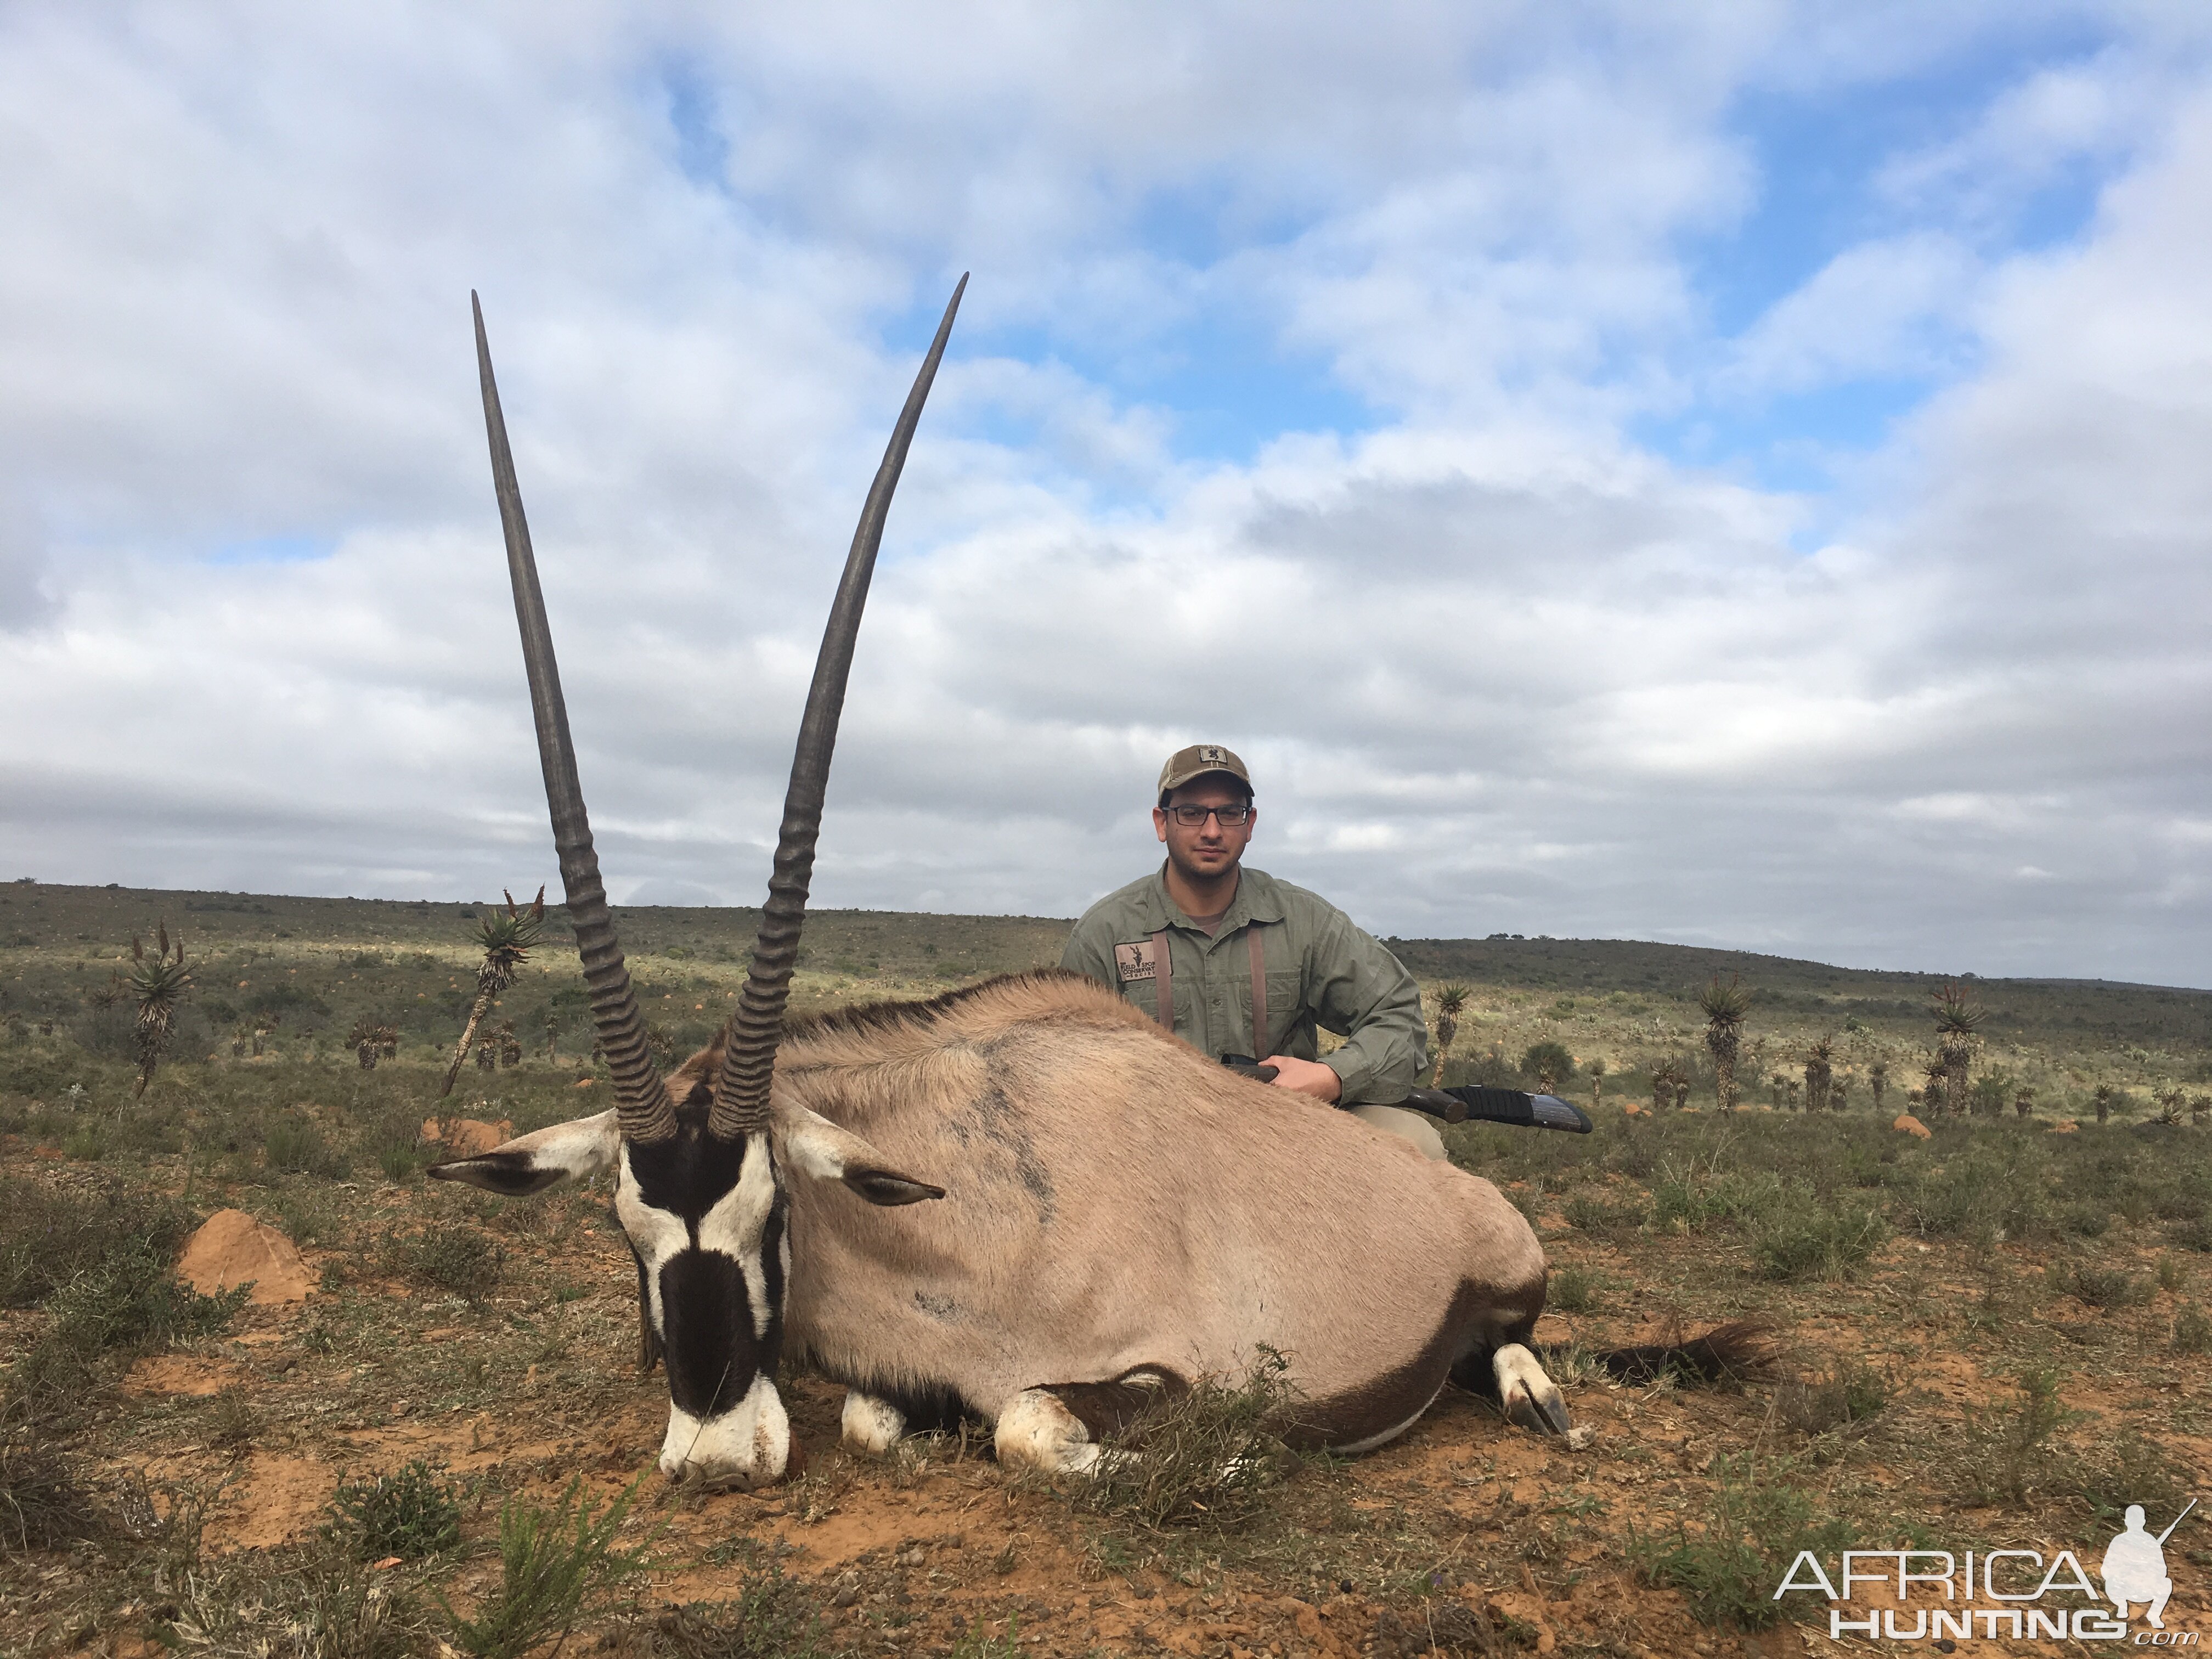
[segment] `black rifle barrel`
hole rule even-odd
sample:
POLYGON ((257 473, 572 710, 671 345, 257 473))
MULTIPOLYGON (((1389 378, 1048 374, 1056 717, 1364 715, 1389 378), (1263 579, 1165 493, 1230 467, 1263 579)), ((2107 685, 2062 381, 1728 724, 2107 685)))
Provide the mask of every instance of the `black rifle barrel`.
POLYGON ((1472 1120, 1524 1127, 1535 1127, 1588 1134, 1595 1127, 1588 1115, 1572 1103, 1553 1095, 1462 1085, 1443 1090, 1415 1089, 1401 1105, 1453 1122, 1472 1120))

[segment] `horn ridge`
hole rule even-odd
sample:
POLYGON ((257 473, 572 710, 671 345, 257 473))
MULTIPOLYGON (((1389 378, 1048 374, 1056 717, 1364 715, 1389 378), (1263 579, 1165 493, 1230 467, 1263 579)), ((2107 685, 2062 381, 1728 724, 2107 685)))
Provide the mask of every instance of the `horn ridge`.
POLYGON ((898 418, 864 505, 825 629, 797 742, 769 891, 746 981, 726 1029, 726 1047, 714 1088, 708 1133, 726 1141, 766 1127, 773 1067, 805 913, 832 756, 861 617, 893 494, 969 279, 960 277, 898 418))
POLYGON ((471 307, 491 461, 559 866, 585 977, 595 1033, 614 1082, 619 1126, 625 1139, 646 1143, 667 1139, 677 1128, 674 1109, 645 1039, 642 1019, 613 926, 588 822, 538 574, 498 395, 479 300, 472 290, 471 307))

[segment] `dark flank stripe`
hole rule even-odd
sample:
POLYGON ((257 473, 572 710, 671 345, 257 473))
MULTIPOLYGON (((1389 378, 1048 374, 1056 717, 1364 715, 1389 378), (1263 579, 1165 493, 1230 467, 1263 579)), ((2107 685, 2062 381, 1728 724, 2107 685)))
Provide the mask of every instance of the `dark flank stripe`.
POLYGON ((1434 1333, 1413 1359, 1340 1395, 1302 1404, 1283 1437, 1301 1450, 1355 1444, 1408 1422, 1434 1397, 1448 1377, 1465 1378, 1468 1386, 1493 1387, 1487 1364, 1490 1352, 1506 1343, 1528 1341, 1544 1304, 1545 1285, 1540 1275, 1528 1285, 1504 1291, 1462 1281, 1434 1333))
POLYGON ((1121 1433, 1152 1406, 1188 1392, 1190 1384, 1184 1379, 1159 1367, 1145 1367, 1109 1382, 1055 1383, 1043 1386, 1085 1425, 1094 1442, 1121 1433))

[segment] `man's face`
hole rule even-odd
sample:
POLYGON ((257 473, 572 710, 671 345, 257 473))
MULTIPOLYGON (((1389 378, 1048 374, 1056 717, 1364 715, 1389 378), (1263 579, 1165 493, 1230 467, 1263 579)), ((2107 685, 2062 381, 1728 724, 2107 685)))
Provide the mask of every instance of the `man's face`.
POLYGON ((1167 846, 1170 860, 1188 878, 1200 882, 1218 879, 1237 865, 1256 825, 1256 809, 1241 826, 1224 826, 1211 811, 1200 823, 1189 827, 1177 821, 1175 811, 1177 807, 1231 808, 1244 806, 1249 799, 1242 784, 1226 775, 1207 775, 1179 787, 1170 794, 1167 809, 1155 808, 1153 817, 1158 839, 1167 846))

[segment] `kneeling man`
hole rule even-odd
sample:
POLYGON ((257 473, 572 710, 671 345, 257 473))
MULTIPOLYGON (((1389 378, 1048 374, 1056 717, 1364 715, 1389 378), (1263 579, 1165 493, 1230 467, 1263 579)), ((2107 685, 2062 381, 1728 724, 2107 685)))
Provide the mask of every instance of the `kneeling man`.
POLYGON ((1257 823, 1251 782, 1243 761, 1222 745, 1199 744, 1177 751, 1161 772, 1152 819, 1168 854, 1163 867, 1099 901, 1075 924, 1060 964, 1109 985, 1209 1056, 1243 1055, 1275 1068, 1274 1085, 1346 1107, 1374 1126, 1406 1138, 1432 1158, 1446 1153, 1428 1118, 1387 1103, 1404 1100, 1425 1066, 1426 1031, 1416 981, 1388 950, 1321 897, 1240 863, 1257 823), (1317 1055, 1317 1028, 1346 1038, 1325 1060, 1317 1055))

